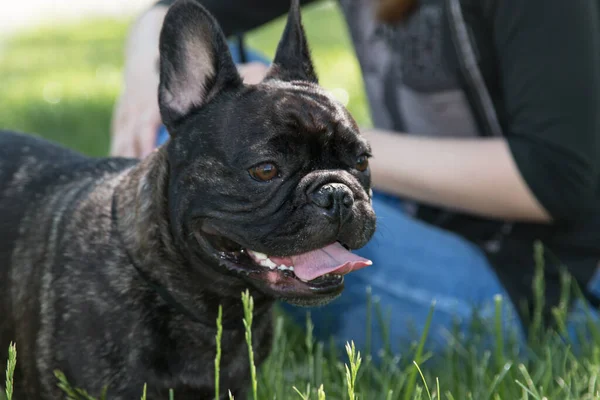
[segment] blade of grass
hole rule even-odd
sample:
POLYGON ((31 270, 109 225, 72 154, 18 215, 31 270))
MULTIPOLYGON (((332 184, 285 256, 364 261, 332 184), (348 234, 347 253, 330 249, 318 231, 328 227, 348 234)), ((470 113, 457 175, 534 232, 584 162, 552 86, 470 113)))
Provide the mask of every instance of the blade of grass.
POLYGON ((311 383, 307 384, 306 392, 304 393, 303 393, 295 386, 293 386, 293 388, 296 392, 302 399, 303 400, 309 400, 310 398, 310 384, 311 383))
POLYGON ((216 354, 214 363, 215 375, 215 400, 220 400, 220 372, 221 350, 221 344, 223 327, 222 324, 222 305, 219 305, 217 318, 216 322, 217 326, 216 341, 216 354))
MULTIPOLYGON (((505 378, 507 374, 510 370, 512 366, 512 363, 508 362, 501 369, 499 373, 495 376, 493 381, 489 388, 488 387, 488 392, 485 399, 491 399, 495 392, 498 387, 505 378)), ((506 398, 501 395, 504 391, 500 388, 498 395, 502 398, 506 398)))
POLYGON ((417 362, 413 361, 413 363, 417 369, 420 375, 427 393, 428 395, 429 400, 432 400, 432 397, 425 378, 417 362))
POLYGON ((17 355, 16 344, 11 342, 8 350, 9 356, 7 364, 6 373, 6 396, 7 400, 12 400, 14 388, 14 374, 16 367, 16 362, 17 355))
POLYGON ((525 365, 521 364, 518 367, 518 368, 525 380, 527 391, 530 394, 537 400, 541 400, 542 398, 541 394, 538 391, 525 365))
POLYGON ((256 367, 255 366, 253 349, 252 342, 252 329, 253 315, 254 303, 253 299, 250 295, 249 290, 246 290, 242 295, 242 299, 244 310, 244 318, 243 322, 245 327, 245 336, 248 348, 249 359, 251 376, 252 392, 254 400, 258 400, 257 389, 256 367))
MULTIPOLYGON (((494 297, 495 309, 495 325, 496 341, 495 358, 497 370, 504 376, 507 371, 502 371, 506 363, 505 361, 504 344, 502 307, 503 303, 503 299, 502 295, 497 295, 494 297)), ((499 386, 499 393, 501 398, 506 398, 506 394, 503 386, 499 386)))
MULTIPOLYGON (((425 342, 428 335, 432 319, 435 306, 435 300, 431 306, 428 315, 423 332, 420 339, 416 352, 414 360, 412 360, 420 364, 423 353, 425 342)), ((404 393, 404 400, 410 400, 414 393, 416 383, 416 379, 417 369, 412 369, 409 375, 407 384, 406 389, 404 393)))
MULTIPOLYGON (((367 286, 366 291, 367 308, 366 311, 366 358, 365 356, 366 365, 369 366, 372 361, 372 290, 371 286, 367 286)), ((367 373, 365 379, 364 392, 364 396, 366 399, 370 398, 371 382, 372 373, 367 373)))
POLYGON ((316 386, 317 382, 315 382, 315 368, 314 345, 314 341, 313 336, 314 326, 312 322, 310 312, 306 312, 306 334, 305 339, 306 353, 308 357, 308 368, 309 384, 312 384, 316 386))
POLYGON ((347 388, 349 400, 356 400, 356 377, 362 361, 361 359, 360 352, 357 352, 355 347, 354 342, 346 343, 346 352, 347 352, 350 364, 349 368, 347 364, 345 365, 346 373, 347 388))
POLYGON ((323 384, 322 383, 318 389, 318 400, 326 400, 326 394, 324 390, 323 384))
POLYGON ((542 334, 543 314, 545 303, 545 299, 544 295, 545 291, 544 272, 545 268, 544 247, 540 241, 536 241, 534 245, 534 251, 535 271, 532 286, 534 297, 534 304, 533 317, 530 329, 530 336, 529 343, 534 347, 539 344, 535 341, 542 334))

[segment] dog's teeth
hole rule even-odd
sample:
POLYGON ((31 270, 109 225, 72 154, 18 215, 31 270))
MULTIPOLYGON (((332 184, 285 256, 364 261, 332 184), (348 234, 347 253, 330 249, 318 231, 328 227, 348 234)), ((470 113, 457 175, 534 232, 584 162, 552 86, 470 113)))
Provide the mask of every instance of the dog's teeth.
POLYGON ((268 258, 268 256, 266 254, 257 252, 251 251, 252 255, 258 260, 267 260, 268 258))
POLYGON ((261 266, 271 268, 269 269, 273 269, 277 267, 277 266, 273 261, 268 258, 267 259, 261 260, 260 263, 261 266))
POLYGON ((287 266, 283 264, 279 265, 275 264, 266 254, 257 252, 251 250, 247 250, 257 262, 260 266, 266 267, 270 269, 276 269, 285 271, 286 270, 292 271, 294 270, 292 266, 287 266))

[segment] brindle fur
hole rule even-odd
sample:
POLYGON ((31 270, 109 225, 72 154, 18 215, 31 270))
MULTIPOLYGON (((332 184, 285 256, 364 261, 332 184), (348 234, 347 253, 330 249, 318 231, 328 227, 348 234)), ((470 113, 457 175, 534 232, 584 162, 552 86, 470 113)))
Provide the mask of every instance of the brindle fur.
MULTIPOLYGON (((219 296, 203 288, 215 283, 203 281, 179 261, 165 221, 165 200, 164 189, 168 178, 164 150, 159 150, 139 164, 132 160, 116 159, 92 160, 30 136, 1 132, 0 140, 0 207, 2 211, 0 257, 9 267, 0 268, 0 282, 4 282, 0 296, 2 359, 6 360, 7 343, 13 339, 18 343, 19 361, 15 381, 16 399, 61 398, 52 370, 59 367, 74 384, 82 383, 90 393, 99 394, 104 385, 108 385, 113 399, 129 399, 138 397, 145 381, 149 383, 151 398, 168 398, 168 388, 176 389, 177 397, 185 399, 188 388, 194 387, 188 398, 209 398, 214 392, 212 368, 217 304, 223 304, 225 320, 232 325, 223 335, 222 387, 240 389, 239 383, 248 380, 247 351, 244 340, 239 295, 219 296), (206 324, 196 323, 170 309, 142 279, 129 262, 126 249, 182 303, 206 318, 206 324), (112 195, 118 198, 119 227, 113 226, 111 218, 112 195)), ((257 364, 264 359, 269 350, 271 316, 269 312, 256 314, 254 330, 257 364)), ((271 302, 253 291, 260 309, 271 302)))
POLYGON ((217 24, 203 8, 191 0, 181 0, 170 9, 161 38, 161 113, 173 139, 142 161, 117 158, 90 158, 30 135, 0 131, 0 360, 6 360, 9 341, 15 341, 19 350, 14 392, 17 399, 62 399, 52 371, 60 369, 72 384, 96 395, 107 385, 110 399, 137 399, 147 382, 149 399, 167 399, 169 389, 174 389, 177 399, 206 399, 214 397, 215 322, 219 305, 223 305, 224 325, 220 385, 241 399, 250 380, 240 293, 248 287, 256 302, 253 332, 256 365, 260 365, 270 352, 272 331, 271 305, 274 299, 244 278, 223 270, 212 256, 198 251, 193 232, 200 229, 194 220, 207 221, 235 237, 244 237, 275 252, 301 251, 321 245, 333 227, 322 221, 318 210, 303 203, 306 196, 300 191, 324 182, 342 182, 353 192, 355 203, 351 225, 334 233, 354 248, 366 244, 376 226, 370 203, 370 177, 339 166, 345 147, 365 146, 348 112, 317 87, 295 1, 271 72, 264 84, 250 87, 242 85, 217 24), (274 140, 284 126, 294 134, 290 140, 312 143, 290 152, 300 171, 280 183, 276 192, 265 195, 266 186, 252 186, 231 170, 231 157, 264 136, 285 147, 290 143, 274 140), (202 320, 196 322, 172 307, 140 276, 135 265, 167 290, 178 302, 202 320), (190 61, 188 51, 200 51, 191 62, 210 62, 206 73, 186 74, 190 61), (208 79, 181 98, 167 89, 188 87, 185 79, 208 79), (282 233, 267 241, 263 229, 282 233), (268 226, 264 224, 266 209, 270 214, 268 226), (302 227, 293 220, 309 221, 302 227), (250 129, 259 136, 247 137, 250 129))

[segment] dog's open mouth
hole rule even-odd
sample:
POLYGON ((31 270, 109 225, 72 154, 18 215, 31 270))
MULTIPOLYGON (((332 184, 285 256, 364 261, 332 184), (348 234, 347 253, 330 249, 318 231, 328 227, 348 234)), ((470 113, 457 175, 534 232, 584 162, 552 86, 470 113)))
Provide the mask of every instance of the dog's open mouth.
POLYGON ((240 273, 255 281, 262 283, 263 288, 273 292, 277 297, 327 295, 337 294, 343 290, 344 275, 351 272, 372 265, 371 261, 352 253, 344 246, 338 242, 305 253, 283 257, 270 256, 266 254, 244 248, 232 241, 221 236, 207 236, 210 244, 217 252, 224 266, 230 270, 240 273))

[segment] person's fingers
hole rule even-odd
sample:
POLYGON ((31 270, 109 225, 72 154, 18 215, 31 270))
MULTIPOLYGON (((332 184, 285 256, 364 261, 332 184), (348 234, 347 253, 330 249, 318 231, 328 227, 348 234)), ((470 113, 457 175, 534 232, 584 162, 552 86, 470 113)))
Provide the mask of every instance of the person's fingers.
POLYGON ((110 156, 118 157, 123 156, 124 139, 124 135, 122 133, 122 127, 118 126, 115 126, 113 133, 111 137, 110 150, 110 156))
POLYGON ((153 102, 150 96, 144 96, 142 89, 134 92, 127 92, 123 94, 116 104, 111 125, 111 140, 110 155, 114 156, 143 158, 152 152, 154 148, 158 129, 161 123, 161 118, 157 102, 153 102))
POLYGON ((155 147, 156 139, 156 130, 153 126, 149 126, 145 131, 149 133, 144 135, 142 131, 138 136, 139 158, 144 158, 150 154, 151 154, 155 147))
POLYGON ((136 133, 136 140, 138 153, 138 157, 143 158, 150 154, 154 150, 156 142, 157 134, 159 123, 157 123, 152 120, 143 120, 141 124, 140 124, 136 133))
POLYGON ((116 140, 115 140, 111 150, 111 156, 132 158, 136 156, 135 151, 135 144, 134 139, 130 136, 121 136, 116 140))
POLYGON ((123 94, 118 99, 114 107, 111 121, 110 132, 110 143, 109 156, 123 156, 124 139, 126 135, 124 132, 126 129, 128 122, 127 113, 124 108, 125 103, 123 94))
POLYGON ((149 104, 142 108, 140 113, 136 115, 137 121, 134 134, 136 138, 136 152, 138 157, 143 158, 152 152, 155 146, 158 130, 161 123, 161 119, 160 112, 157 106, 153 104, 149 104))
POLYGON ((111 156, 126 157, 136 157, 135 142, 135 130, 136 122, 134 118, 132 118, 132 114, 125 113, 123 117, 119 118, 118 123, 116 123, 112 137, 111 152, 111 156))
POLYGON ((122 157, 131 158, 135 157, 135 144, 130 141, 120 140, 115 143, 116 144, 112 147, 111 156, 116 157, 122 157))

